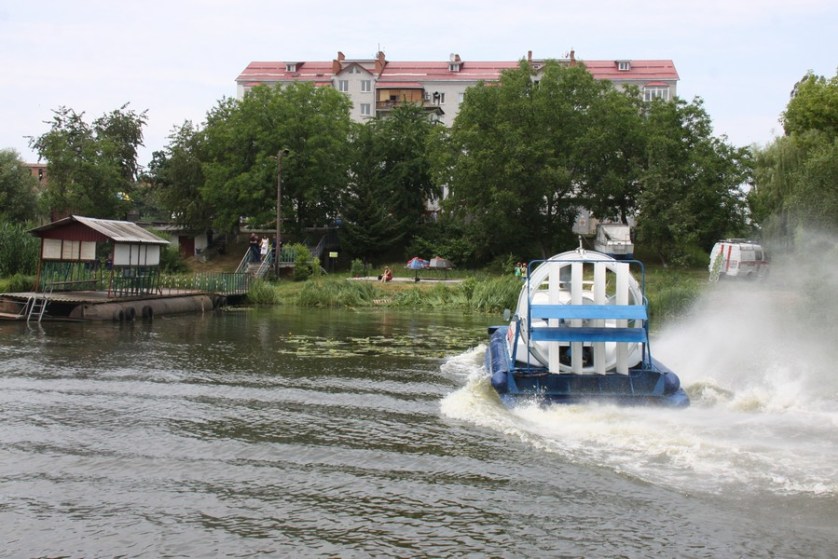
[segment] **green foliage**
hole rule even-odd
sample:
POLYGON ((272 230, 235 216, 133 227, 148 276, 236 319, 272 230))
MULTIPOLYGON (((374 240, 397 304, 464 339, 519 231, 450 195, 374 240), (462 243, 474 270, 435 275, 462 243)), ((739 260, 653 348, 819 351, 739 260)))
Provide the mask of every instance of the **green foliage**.
POLYGON ((465 235, 466 226, 444 213, 439 220, 426 223, 407 248, 403 256, 410 257, 417 255, 424 255, 429 258, 435 256, 445 258, 457 266, 475 266, 480 263, 475 256, 475 247, 465 235))
POLYGON ((29 233, 18 223, 0 222, 0 277, 5 277, 17 274, 31 275, 36 273, 38 263, 40 247, 40 240, 29 233))
POLYGON ((171 274, 176 274, 188 272, 188 267, 181 256, 177 247, 169 245, 162 248, 160 258, 160 264, 161 272, 171 274))
MULTIPOLYGON (((424 282, 405 289, 384 288, 377 282, 357 281, 331 277, 319 278, 302 284, 294 303, 304 307, 341 307, 350 308, 380 306, 422 310, 444 309, 493 314, 499 314, 506 309, 515 310, 523 284, 520 279, 508 274, 503 276, 469 277, 459 284, 438 283, 429 288, 424 282)), ((650 312, 656 325, 655 317, 662 319, 671 319, 686 314, 707 284, 706 261, 698 272, 676 271, 669 269, 659 269, 647 270, 646 290, 650 300, 650 312)))
POLYGON ((753 186, 748 199, 754 218, 761 224, 765 236, 793 242, 796 231, 805 228, 835 233, 838 229, 838 168, 838 74, 830 80, 809 74, 796 86, 783 117, 783 122, 787 134, 755 153, 756 167, 753 186))
POLYGON ((138 113, 127 109, 127 103, 119 109, 95 119, 91 125, 84 121, 84 115, 65 107, 55 110, 50 131, 32 140, 31 145, 38 153, 40 158, 47 161, 48 186, 43 198, 46 207, 60 213, 75 213, 92 217, 107 218, 122 218, 127 214, 138 173, 137 150, 142 143, 142 129, 147 121, 146 112, 138 113))
POLYGON ((151 186, 152 203, 158 204, 181 225, 191 229, 200 230, 210 228, 214 215, 213 209, 201 193, 205 180, 203 169, 203 162, 206 158, 206 142, 203 132, 188 121, 173 131, 169 137, 170 143, 161 151, 154 152, 146 179, 151 186))
POLYGON ((815 130, 825 133, 831 139, 838 137, 838 71, 834 77, 828 79, 822 76, 816 76, 810 71, 795 86, 790 100, 781 118, 786 135, 802 134, 808 131, 815 130))
POLYGON ((282 157, 281 189, 283 229, 298 234, 307 226, 321 226, 338 215, 339 201, 347 179, 350 121, 350 102, 345 95, 331 88, 323 88, 303 82, 281 87, 260 86, 253 89, 241 100, 224 100, 208 114, 206 126, 203 131, 204 147, 200 155, 204 180, 201 192, 204 202, 213 208, 213 222, 223 231, 237 224, 241 216, 249 216, 255 224, 275 223, 275 206, 277 194, 278 165, 277 154, 287 148, 290 154, 282 157))
POLYGON ((646 292, 649 299, 649 313, 652 324, 660 325, 663 321, 683 316, 693 305, 701 293, 702 287, 707 284, 706 267, 706 257, 700 274, 676 273, 660 269, 647 271, 646 282, 646 292))
POLYGON ((742 186, 750 176, 751 163, 749 153, 712 136, 712 125, 699 99, 690 104, 678 99, 671 102, 656 101, 650 104, 646 122, 648 129, 647 164, 642 177, 643 189, 638 198, 640 211, 638 216, 637 243, 653 247, 663 263, 684 262, 691 247, 697 246, 708 251, 719 238, 741 233, 745 227, 745 201, 742 186))
POLYGON ((274 286, 267 282, 262 280, 256 280, 251 285, 247 293, 247 299, 249 303, 257 305, 274 305, 280 303, 280 298, 278 293, 274 286))
POLYGON ((4 149, 0 151, 0 221, 17 222, 21 223, 31 221, 37 217, 37 198, 35 192, 37 181, 31 174, 29 169, 14 150, 4 149))
POLYGON ((350 270, 350 274, 354 277, 360 277, 364 275, 366 271, 366 267, 361 259, 352 259, 350 270))
POLYGON ((358 281, 349 281, 342 279, 325 278, 307 282, 303 286, 299 295, 298 304, 307 307, 350 307, 369 306, 376 300, 384 297, 372 282, 358 281))
POLYGON ((17 273, 4 280, 0 280, 0 293, 7 292, 25 292, 34 290, 35 286, 35 276, 21 274, 17 273))
POLYGON ((514 310, 517 306, 518 297, 522 286, 521 280, 511 275, 507 275, 499 277, 493 277, 475 283, 470 305, 473 309, 482 312, 500 312, 506 309, 514 310))
POLYGON ((473 299, 474 293, 476 286, 476 281, 474 277, 470 277, 465 279, 461 285, 463 293, 465 297, 468 304, 470 305, 473 299))
POLYGON ((576 208, 575 191, 582 178, 575 149, 579 138, 590 124, 587 116, 598 98, 611 86, 597 81, 582 67, 567 68, 550 61, 543 67, 538 84, 533 79, 533 69, 525 61, 516 71, 504 72, 499 85, 473 87, 469 89, 449 136, 438 143, 434 159, 434 173, 438 181, 448 180, 450 195, 443 206, 463 223, 464 238, 474 247, 475 260, 486 262, 497 255, 512 252, 521 246, 530 246, 542 254, 552 254, 556 248, 567 243, 576 208))
POLYGON ((647 159, 646 146, 646 129, 644 125, 642 96, 634 89, 620 91, 606 87, 592 101, 593 105, 589 109, 589 124, 584 128, 575 145, 576 164, 582 169, 579 175, 579 201, 599 220, 616 219, 625 224, 636 212, 642 187, 641 180, 647 159))
POLYGON ((314 276, 316 277, 320 275, 320 263, 312 254, 308 247, 303 244, 293 244, 284 249, 294 252, 294 266, 293 277, 295 281, 304 281, 314 276))
POLYGON ((426 112, 420 106, 408 103, 398 106, 387 118, 370 120, 360 127, 352 141, 353 157, 350 180, 343 203, 342 215, 344 224, 341 235, 352 254, 369 258, 383 253, 400 252, 410 243, 424 222, 426 203, 440 194, 431 179, 429 161, 426 153, 434 125, 428 119, 426 112))

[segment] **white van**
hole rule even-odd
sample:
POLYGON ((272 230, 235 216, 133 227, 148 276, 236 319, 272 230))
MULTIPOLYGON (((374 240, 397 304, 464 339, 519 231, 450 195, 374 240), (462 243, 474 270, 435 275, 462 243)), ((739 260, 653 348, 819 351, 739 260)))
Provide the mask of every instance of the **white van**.
POLYGON ((716 243, 711 251, 709 268, 710 274, 710 279, 714 281, 725 278, 735 278, 752 279, 763 278, 768 274, 769 266, 767 256, 762 246, 752 241, 740 239, 728 239, 716 243))

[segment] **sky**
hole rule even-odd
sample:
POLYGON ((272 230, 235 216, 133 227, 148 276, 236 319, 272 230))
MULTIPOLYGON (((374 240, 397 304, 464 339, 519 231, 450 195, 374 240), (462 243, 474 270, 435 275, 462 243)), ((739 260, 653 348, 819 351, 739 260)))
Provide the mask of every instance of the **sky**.
POLYGON ((260 0, 0 0, 0 149, 13 148, 27 163, 38 161, 29 140, 48 131, 54 110, 67 106, 90 122, 125 105, 137 112, 148 111, 139 163, 147 167, 153 152, 164 148, 173 129, 188 120, 201 126, 208 112, 224 98, 236 96, 235 78, 252 61, 332 61, 340 50, 350 59, 371 58, 381 49, 391 61, 446 60, 454 52, 464 60, 521 60, 531 50, 535 59, 561 58, 573 48, 579 60, 672 59, 679 74, 678 96, 690 102, 701 97, 716 134, 735 146, 766 145, 783 132, 779 120, 795 83, 808 71, 831 78, 838 67, 838 2, 832 0, 591 0, 572 2, 566 0, 371 2, 260 0))

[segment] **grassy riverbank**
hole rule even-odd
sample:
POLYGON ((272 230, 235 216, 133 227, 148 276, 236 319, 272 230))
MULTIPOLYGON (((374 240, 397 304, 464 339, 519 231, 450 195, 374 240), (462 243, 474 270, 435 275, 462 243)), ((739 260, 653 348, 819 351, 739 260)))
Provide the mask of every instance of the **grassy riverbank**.
MULTIPOLYGON (((336 274, 310 279, 304 282, 282 281, 274 283, 260 282, 248 294, 250 304, 282 304, 312 307, 386 307, 425 310, 443 309, 467 312, 498 313, 516 307, 521 281, 511 275, 501 276, 475 272, 473 275, 463 274, 456 283, 427 280, 416 282, 392 282, 386 283, 353 279, 344 274, 336 274)), ((707 285, 707 274, 705 270, 679 270, 648 266, 646 276, 646 290, 652 317, 663 320, 681 315, 693 302, 707 285)))
MULTIPOLYGON (((293 305, 309 307, 335 307, 352 308, 371 307, 412 309, 433 311, 440 309, 494 314, 500 314, 505 309, 515 309, 522 282, 510 274, 502 276, 485 272, 458 271, 448 276, 457 282, 426 278, 419 281, 396 281, 385 283, 349 277, 348 273, 330 274, 299 282, 284 278, 278 282, 257 282, 248 293, 248 303, 255 305, 293 305)), ((707 273, 705 269, 676 269, 657 266, 646 266, 646 289, 651 316, 654 321, 663 321, 682 315, 707 286, 707 273)), ((29 275, 0 279, 0 292, 28 291, 35 280, 29 275)))

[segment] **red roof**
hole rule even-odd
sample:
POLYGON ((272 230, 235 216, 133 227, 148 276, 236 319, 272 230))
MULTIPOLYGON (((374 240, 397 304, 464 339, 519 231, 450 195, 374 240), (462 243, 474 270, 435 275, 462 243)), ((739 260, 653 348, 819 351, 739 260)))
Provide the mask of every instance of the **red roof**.
MULTIPOLYGON (((381 82, 391 83, 404 82, 419 83, 431 81, 449 82, 466 81, 497 81, 502 71, 519 67, 520 61, 481 61, 459 60, 459 71, 451 70, 449 61, 386 61, 383 70, 378 77, 377 87, 381 87, 381 82)), ((308 61, 303 62, 263 61, 252 61, 235 80, 246 87, 256 83, 282 81, 305 81, 328 82, 335 78, 334 68, 339 68, 338 75, 351 65, 359 66, 376 76, 376 59, 362 60, 308 61), (295 72, 288 71, 288 66, 295 67, 295 72)), ((630 60, 629 70, 618 70, 618 60, 580 60, 596 79, 615 81, 633 81, 642 82, 667 80, 674 81, 680 79, 672 60, 630 60)), ((535 59, 534 63, 544 63, 535 59)))
POLYGON ((617 61, 586 61, 582 61, 594 77, 598 79, 606 79, 614 81, 635 80, 639 81, 660 80, 678 80, 679 77, 672 60, 630 60, 630 70, 619 70, 617 61))

